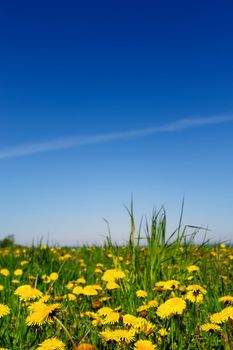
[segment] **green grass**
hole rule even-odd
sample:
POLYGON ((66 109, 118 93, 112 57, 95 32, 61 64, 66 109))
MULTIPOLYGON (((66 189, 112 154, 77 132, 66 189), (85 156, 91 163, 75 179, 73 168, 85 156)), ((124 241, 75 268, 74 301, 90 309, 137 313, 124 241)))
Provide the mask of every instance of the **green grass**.
MULTIPOLYGON (((9 275, 5 276, 0 273, 0 283, 4 288, 0 293, 0 303, 8 305, 10 309, 10 314, 0 318, 0 347, 14 350, 35 349, 47 338, 56 337, 64 342, 67 349, 74 349, 74 344, 78 345, 83 342, 92 344, 98 349, 133 349, 137 339, 148 339, 161 350, 172 349, 232 349, 232 320, 228 320, 220 325, 221 331, 212 333, 200 331, 200 326, 210 321, 210 315, 221 310, 226 306, 218 300, 221 296, 232 295, 232 278, 233 248, 219 245, 211 246, 205 243, 199 246, 193 245, 193 235, 186 236, 187 226, 183 227, 180 222, 177 229, 167 238, 166 229, 166 214, 163 209, 153 213, 152 220, 146 223, 145 234, 142 234, 142 224, 136 234, 133 206, 129 209, 131 228, 129 244, 124 247, 113 245, 109 231, 106 243, 103 247, 64 248, 34 247, 21 247, 1 248, 0 253, 0 270, 4 268, 9 270, 9 275), (46 323, 41 326, 28 326, 25 321, 29 314, 28 303, 19 300, 18 296, 13 293, 17 287, 25 284, 29 284, 36 287, 45 295, 50 295, 50 303, 61 302, 61 309, 57 314, 52 316, 54 322, 50 324, 46 323), (192 284, 198 284, 205 288, 207 292, 202 303, 192 303, 187 300, 187 305, 183 314, 169 317, 162 319, 156 313, 156 307, 143 312, 138 312, 138 308, 144 303, 156 299, 160 305, 168 299, 174 296, 185 298, 186 293, 185 288, 192 284), (144 318, 155 326, 155 330, 150 335, 142 332, 135 334, 134 341, 128 344, 113 341, 105 342, 101 337, 101 332, 107 328, 114 330, 124 328, 122 318, 125 313, 144 318), (76 300, 67 300, 64 296, 73 291, 66 288, 69 282, 75 281, 80 277, 84 277, 87 285, 99 284, 102 288, 97 295, 92 296, 82 295, 76 295, 76 300), (119 323, 114 324, 93 324, 93 320, 87 312, 97 313, 98 309, 107 306, 118 311, 120 315, 119 323), (111 290, 106 289, 106 282, 101 279, 104 272, 109 269, 119 269, 125 273, 125 278, 116 281, 121 288, 111 290), (179 287, 172 290, 159 291, 155 290, 156 282, 170 280, 179 280, 179 287), (57 272, 59 276, 58 280, 47 283, 43 280, 44 274, 48 276, 53 272, 57 272), (148 296, 144 299, 136 297, 136 290, 145 290, 148 296), (189 273, 187 267, 191 265, 196 265, 201 269, 194 273, 189 273), (166 328, 168 335, 164 337, 159 336, 160 328, 166 328), (103 273, 94 272, 98 263, 104 264, 102 268, 103 273), (23 276, 16 277, 13 272, 17 269, 23 269, 23 276), (70 258, 62 259, 66 254, 70 254, 70 258), (28 261, 25 265, 21 266, 21 261, 28 261)), ((197 228, 193 227, 193 233, 197 232, 197 228)))

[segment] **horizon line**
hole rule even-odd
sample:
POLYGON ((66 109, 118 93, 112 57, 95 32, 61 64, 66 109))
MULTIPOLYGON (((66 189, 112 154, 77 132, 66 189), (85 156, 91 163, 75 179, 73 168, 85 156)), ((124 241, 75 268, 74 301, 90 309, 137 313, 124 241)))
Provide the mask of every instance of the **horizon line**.
POLYGON ((76 147, 94 144, 103 143, 120 140, 127 140, 140 137, 143 137, 155 134, 162 133, 175 132, 187 129, 195 128, 203 126, 233 122, 233 115, 227 115, 223 116, 205 117, 179 119, 173 122, 165 124, 161 126, 128 131, 89 135, 81 135, 59 138, 48 141, 22 144, 13 147, 9 147, 0 151, 0 160, 11 158, 27 156, 40 153, 65 149, 76 148, 76 147))

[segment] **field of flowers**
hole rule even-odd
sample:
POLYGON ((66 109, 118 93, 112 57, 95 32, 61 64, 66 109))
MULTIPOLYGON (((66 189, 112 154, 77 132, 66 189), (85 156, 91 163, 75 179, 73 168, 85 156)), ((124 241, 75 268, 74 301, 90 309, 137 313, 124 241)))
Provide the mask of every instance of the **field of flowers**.
POLYGON ((110 240, 102 247, 65 248, 44 246, 34 247, 5 248, 0 250, 0 350, 7 349, 13 350, 30 349, 44 350, 63 349, 91 350, 98 349, 134 349, 138 350, 167 349, 233 349, 233 282, 233 248, 222 244, 211 246, 197 246, 176 240, 169 244, 152 234, 144 247, 131 241, 124 248, 113 245, 110 240))

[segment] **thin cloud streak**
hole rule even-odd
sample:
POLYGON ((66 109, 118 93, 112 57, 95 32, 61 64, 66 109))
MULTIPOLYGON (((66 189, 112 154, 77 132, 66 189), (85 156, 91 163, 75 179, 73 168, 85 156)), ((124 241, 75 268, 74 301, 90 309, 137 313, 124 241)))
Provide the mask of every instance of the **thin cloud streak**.
POLYGON ((197 118, 188 118, 182 119, 157 127, 121 132, 103 134, 80 136, 56 139, 51 141, 27 144, 23 144, 3 150, 0 150, 0 160, 9 158, 26 156, 44 152, 73 148, 88 145, 108 142, 120 140, 127 140, 140 137, 143 137, 159 133, 174 132, 181 131, 187 129, 195 128, 203 126, 233 122, 233 114, 228 116, 205 117, 197 118))

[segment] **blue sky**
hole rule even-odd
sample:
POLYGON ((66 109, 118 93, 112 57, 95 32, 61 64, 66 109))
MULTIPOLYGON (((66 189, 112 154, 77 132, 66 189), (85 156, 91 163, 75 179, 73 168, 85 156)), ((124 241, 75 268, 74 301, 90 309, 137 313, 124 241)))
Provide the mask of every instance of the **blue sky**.
POLYGON ((135 214, 138 222, 142 214, 150 217, 153 207, 166 206, 168 219, 168 234, 177 226, 182 199, 185 195, 184 224, 202 225, 211 229, 208 236, 214 240, 229 240, 233 235, 232 213, 233 209, 233 80, 232 17, 233 5, 231 1, 216 2, 158 1, 111 2, 107 1, 39 1, 14 1, 0 4, 1 55, 0 63, 0 238, 13 233, 18 242, 28 244, 43 237, 53 243, 68 244, 102 242, 107 231, 103 216, 110 222, 113 238, 119 242, 127 241, 129 232, 129 219, 123 204, 129 205, 132 192, 134 197, 135 214))

